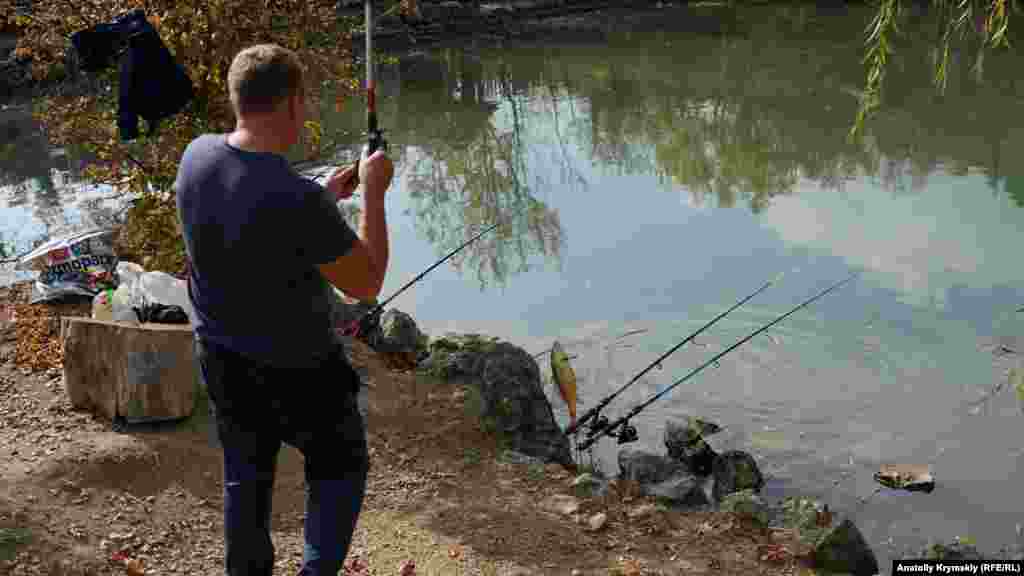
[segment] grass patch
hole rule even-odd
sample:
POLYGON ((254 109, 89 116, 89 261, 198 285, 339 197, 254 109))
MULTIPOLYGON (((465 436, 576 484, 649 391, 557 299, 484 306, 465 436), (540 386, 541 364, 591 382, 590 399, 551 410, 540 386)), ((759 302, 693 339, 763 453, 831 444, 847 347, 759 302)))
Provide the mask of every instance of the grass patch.
POLYGON ((471 447, 466 449, 465 454, 465 461, 470 465, 479 465, 482 460, 482 452, 480 448, 476 447, 471 447))
POLYGON ((15 556, 17 548, 29 542, 31 538, 29 531, 23 528, 14 527, 12 528, 0 528, 0 561, 5 561, 12 560, 15 556))
POLYGON ((544 465, 539 463, 533 463, 529 465, 527 472, 527 476, 531 481, 538 482, 544 479, 546 470, 544 465))

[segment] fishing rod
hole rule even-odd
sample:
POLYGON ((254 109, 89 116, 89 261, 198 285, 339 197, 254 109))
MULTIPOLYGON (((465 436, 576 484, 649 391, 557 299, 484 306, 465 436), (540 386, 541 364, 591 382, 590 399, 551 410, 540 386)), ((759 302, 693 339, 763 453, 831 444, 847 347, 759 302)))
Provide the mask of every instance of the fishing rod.
POLYGON ((380 315, 385 307, 398 296, 424 277, 430 272, 451 258, 459 252, 484 235, 500 226, 501 221, 490 226, 477 234, 452 251, 408 282, 385 300, 375 305, 360 318, 349 323, 343 330, 343 334, 347 336, 359 337, 368 335, 373 329, 380 315))
POLYGON ((570 425, 566 432, 567 436, 573 434, 585 423, 592 419, 596 419, 594 423, 589 426, 589 436, 593 436, 609 426, 608 417, 599 414, 607 405, 648 372, 661 364, 663 360, 687 343, 693 341, 697 336, 730 313, 777 282, 783 277, 785 273, 781 273, 769 280, 758 289, 715 317, 656 359, 624 385, 603 399, 599 403, 589 410, 574 424, 570 425))
MULTIPOLYGON (((367 94, 367 156, 372 155, 377 149, 387 151, 387 143, 383 136, 383 131, 378 124, 376 102, 376 83, 374 71, 373 50, 373 0, 365 0, 365 10, 366 26, 365 35, 365 51, 367 94)), ((355 169, 355 183, 359 184, 359 158, 357 157, 355 169)))
MULTIPOLYGON (((367 101, 366 117, 367 121, 367 156, 371 155, 378 150, 387 151, 388 145, 383 135, 384 131, 379 125, 377 116, 376 95, 376 82, 373 55, 373 27, 374 23, 373 6, 373 0, 365 0, 365 54, 367 101)), ((359 185, 359 168, 360 158, 356 157, 354 183, 359 185)), ((294 167, 311 162, 310 161, 295 162, 294 167)), ((326 174, 320 174, 312 179, 316 180, 322 178, 326 174)))
POLYGON ((747 336, 741 339, 663 390, 659 392, 646 401, 635 407, 623 416, 602 429, 592 432, 589 438, 578 446, 580 450, 584 450, 594 443, 603 435, 614 437, 613 431, 622 425, 622 433, 618 434, 619 444, 631 442, 636 440, 636 429, 627 423, 630 419, 673 389, 691 378, 730 352, 786 318, 850 281, 860 274, 856 272, 848 277, 811 297, 769 323, 756 330, 747 336))

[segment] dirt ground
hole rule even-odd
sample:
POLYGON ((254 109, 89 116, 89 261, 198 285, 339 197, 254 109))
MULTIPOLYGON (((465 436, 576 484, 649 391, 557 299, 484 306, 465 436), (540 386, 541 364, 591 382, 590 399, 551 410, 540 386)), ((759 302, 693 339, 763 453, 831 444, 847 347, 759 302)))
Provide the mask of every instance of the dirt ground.
MULTIPOLYGON (((724 513, 682 513, 658 509, 619 486, 602 499, 581 499, 576 514, 548 510, 550 497, 570 493, 571 472, 558 467, 508 463, 498 458, 498 441, 483 431, 467 406, 467 389, 392 369, 375 352, 357 344, 353 351, 353 363, 368 369, 369 401, 368 423, 372 465, 367 498, 345 574, 494 575, 701 574, 772 575, 810 573, 784 556, 781 562, 761 561, 765 545, 779 541, 776 533, 755 529, 724 513), (587 520, 599 512, 607 515, 605 526, 592 531, 587 520)), ((41 317, 30 331, 27 308, 19 306, 17 319, 0 328, 0 575, 222 575, 221 459, 206 427, 205 405, 186 423, 118 433, 97 416, 72 409, 62 385, 58 348, 26 340, 51 337, 52 321, 41 317), (35 358, 35 369, 20 366, 35 358)), ((301 557, 303 506, 302 456, 286 446, 281 453, 274 499, 273 530, 278 574, 296 574, 301 557)), ((1 289, 0 301, 24 303, 24 289, 1 289)), ((82 305, 53 310, 37 305, 44 313, 83 314, 82 305)))

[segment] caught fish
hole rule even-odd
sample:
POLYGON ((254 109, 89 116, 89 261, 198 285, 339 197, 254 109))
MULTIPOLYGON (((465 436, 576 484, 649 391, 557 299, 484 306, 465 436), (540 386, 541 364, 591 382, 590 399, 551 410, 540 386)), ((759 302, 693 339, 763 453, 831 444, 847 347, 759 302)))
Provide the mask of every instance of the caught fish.
POLYGON ((570 426, 575 425, 576 419, 576 389, 577 385, 575 372, 569 362, 569 358, 560 344, 556 340, 551 349, 551 364, 552 376, 559 389, 562 399, 566 402, 570 417, 570 426))
POLYGON ((893 489, 929 493, 934 490, 935 482, 929 467, 925 465, 915 465, 883 464, 878 472, 874 473, 874 478, 879 484, 893 489))

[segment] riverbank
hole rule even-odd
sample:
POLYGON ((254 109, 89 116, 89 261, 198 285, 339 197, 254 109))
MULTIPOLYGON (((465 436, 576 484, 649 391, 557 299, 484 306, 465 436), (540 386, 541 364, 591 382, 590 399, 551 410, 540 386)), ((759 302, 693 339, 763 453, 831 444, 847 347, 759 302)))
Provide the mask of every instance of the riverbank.
MULTIPOLYGON (((348 574, 396 574, 401 563, 414 560, 417 574, 751 574, 794 574, 800 570, 795 558, 779 553, 774 561, 760 559, 786 542, 787 532, 766 529, 730 512, 673 510, 634 492, 628 483, 613 481, 602 494, 580 495, 575 475, 561 466, 511 456, 473 413, 474 389, 409 371, 393 371, 370 347, 352 344, 352 363, 367 375, 369 445, 373 461, 365 512, 361 515, 352 556, 370 568, 348 574)), ((16 363, 19 340, 41 336, 18 325, 26 321, 23 313, 0 328, 0 566, 10 575, 109 575, 125 573, 123 557, 140 561, 148 574, 209 574, 222 561, 221 460, 210 438, 202 401, 193 417, 177 426, 117 433, 94 415, 72 409, 64 392, 58 356, 43 356, 31 367, 24 356, 16 363)), ((285 448, 280 458, 272 526, 280 571, 296 571, 300 559, 303 502, 302 461, 296 450, 285 448)), ((25 302, 26 283, 0 290, 5 307, 25 302)), ((53 314, 82 315, 84 306, 55 308, 53 314)))
MULTIPOLYGON (((827 574, 810 568, 815 553, 806 536, 832 541, 832 549, 867 548, 856 529, 842 515, 801 500, 787 500, 780 510, 760 505, 757 499, 743 498, 734 506, 679 506, 649 491, 653 456, 633 457, 631 478, 602 478, 507 450, 507 444, 480 416, 481 391, 469 383, 446 380, 443 372, 396 368, 392 359, 358 342, 350 343, 351 361, 368 383, 367 413, 372 467, 365 510, 360 519, 347 574, 397 574, 404 563, 414 562, 416 574, 479 574, 502 575, 827 574), (780 523, 770 518, 780 513, 806 517, 780 523)), ((211 437, 204 399, 191 418, 175 425, 136 427, 114 433, 111 423, 71 407, 62 383, 61 359, 52 317, 87 315, 87 303, 27 306, 28 283, 0 288, 0 304, 6 312, 0 328, 0 564, 9 575, 112 575, 125 573, 125 559, 139 561, 147 574, 204 574, 221 565, 222 543, 220 455, 211 437)), ((272 527, 280 571, 294 573, 300 560, 304 493, 302 458, 287 446, 280 456, 272 527)), ((931 553, 978 555, 974 547, 961 543, 931 553)), ((661 489, 678 490, 682 483, 661 482, 661 489)), ((450 346, 437 339, 432 350, 450 346)))

